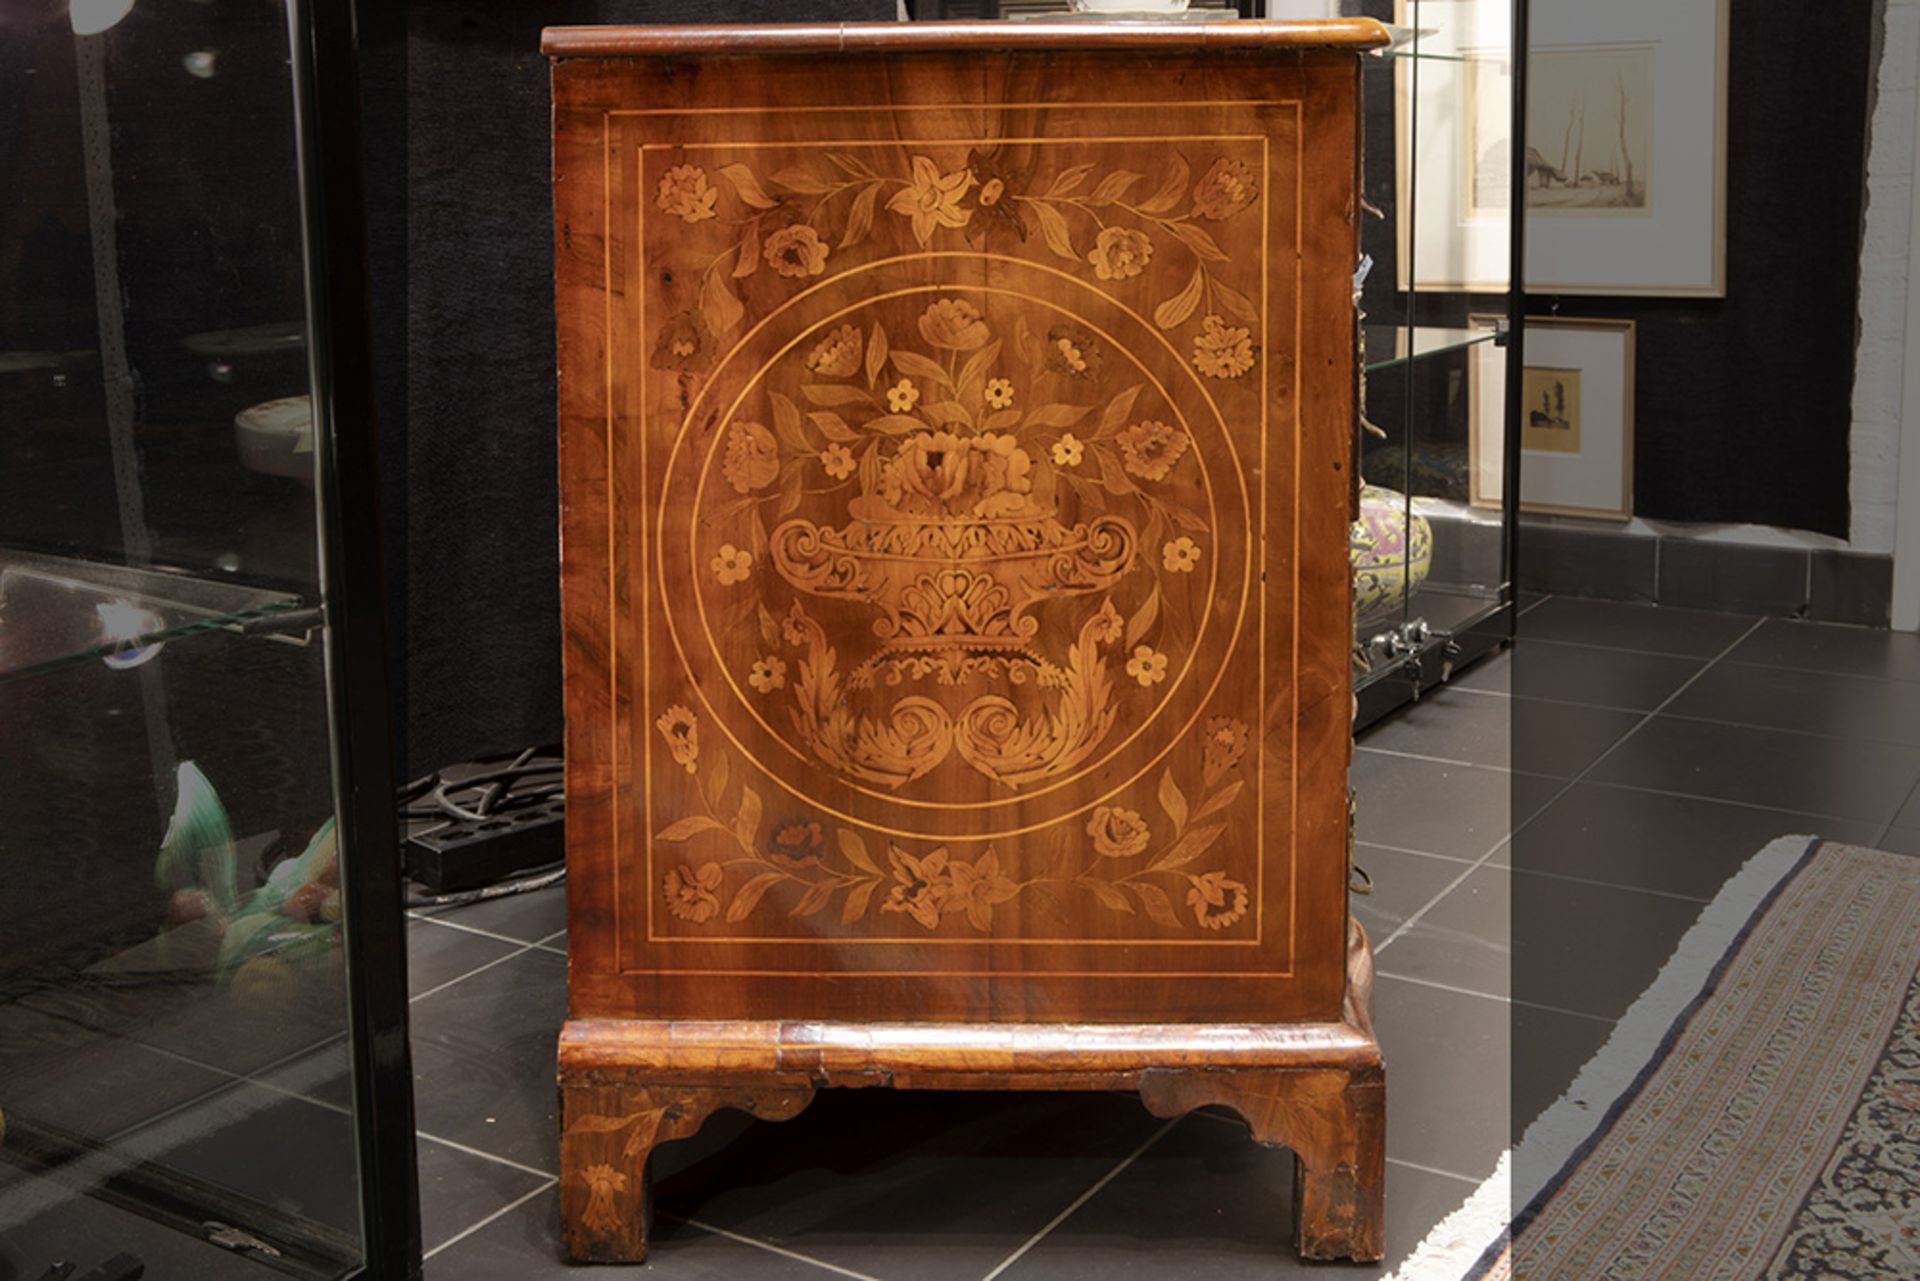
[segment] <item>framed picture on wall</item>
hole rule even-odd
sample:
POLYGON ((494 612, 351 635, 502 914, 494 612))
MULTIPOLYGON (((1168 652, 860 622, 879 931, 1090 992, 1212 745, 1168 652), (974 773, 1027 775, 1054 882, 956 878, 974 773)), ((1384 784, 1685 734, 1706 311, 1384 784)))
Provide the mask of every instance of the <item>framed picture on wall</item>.
POLYGON ((1408 44, 1395 50, 1397 260, 1399 289, 1499 293, 1508 288, 1511 175, 1511 0, 1396 0, 1396 24, 1416 33, 1408 44))
POLYGON ((1556 4, 1531 10, 1526 151, 1526 285, 1533 294, 1723 296, 1728 25, 1728 0, 1611 0, 1604 4, 1556 4))
MULTIPOLYGON (((1526 365, 1522 375, 1520 511, 1625 520, 1632 516, 1633 421, 1635 324, 1629 320, 1528 318, 1526 322, 1526 365)), ((1475 505, 1498 507, 1503 493, 1506 349, 1484 342, 1475 347, 1471 368, 1470 499, 1475 505)), ((1492 327, 1492 318, 1476 318, 1474 325, 1492 327)))

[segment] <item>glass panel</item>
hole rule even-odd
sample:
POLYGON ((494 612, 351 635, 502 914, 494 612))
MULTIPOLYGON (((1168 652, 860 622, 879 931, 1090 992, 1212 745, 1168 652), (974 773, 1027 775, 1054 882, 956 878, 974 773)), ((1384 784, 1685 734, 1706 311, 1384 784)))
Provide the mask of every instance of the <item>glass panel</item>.
POLYGON ((41 1277, 59 1259, 88 1272, 122 1251, 139 1257, 149 1277, 220 1278, 274 1271, 337 1277, 362 1258, 332 778, 306 341, 303 245, 286 14, 271 0, 246 6, 74 0, 10 25, 0 48, 0 168, 11 180, 0 223, 0 585, 0 1115, 0 1276, 41 1277))

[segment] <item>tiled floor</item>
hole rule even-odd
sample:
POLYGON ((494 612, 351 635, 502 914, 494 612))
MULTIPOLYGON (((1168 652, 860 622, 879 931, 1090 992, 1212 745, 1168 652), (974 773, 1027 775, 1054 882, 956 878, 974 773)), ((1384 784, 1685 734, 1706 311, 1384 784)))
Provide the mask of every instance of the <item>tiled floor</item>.
MULTIPOLYGON (((1491 1171, 1510 1136, 1563 1090, 1726 878, 1772 837, 1798 832, 1920 850, 1920 638, 1708 613, 1550 598, 1530 605, 1517 651, 1496 656, 1365 734, 1352 771, 1360 794, 1359 855, 1378 891, 1354 902, 1378 949, 1377 1021, 1390 1064, 1389 1267, 1303 1268, 1287 1250, 1290 1159, 1250 1143, 1237 1119, 1204 1112, 1170 1124, 1150 1117, 1129 1098, 826 1093, 796 1120, 778 1126, 730 1116, 655 1158, 661 1218, 650 1273, 672 1277, 1050 1278, 1380 1276, 1491 1171)), ((564 999, 558 893, 415 921, 416 1043, 423 1146, 449 1185, 428 1187, 429 1278, 466 1281, 573 1276, 558 1260, 551 1039, 564 999), (452 1157, 495 1161, 500 1178, 484 1185, 452 1157)))
MULTIPOLYGON (((1237 1119, 1209 1112, 1162 1122, 1123 1096, 1011 1096, 827 1091, 796 1120, 775 1126, 728 1113, 654 1158, 660 1214, 649 1275, 691 1278, 1190 1278, 1379 1277, 1490 1172, 1510 1137, 1557 1095, 1659 968, 1701 908, 1746 858, 1775 836, 1806 832, 1920 854, 1920 636, 1555 598, 1531 604, 1517 650, 1491 658, 1364 735, 1352 771, 1360 796, 1358 858, 1378 887, 1353 905, 1375 940, 1380 976, 1375 1014, 1390 1066, 1388 1267, 1302 1267, 1288 1251, 1290 1157, 1252 1144, 1237 1119)), ((415 914, 410 937, 423 1211, 430 1281, 580 1277, 558 1257, 553 1043, 564 1009, 564 897, 559 889, 459 910, 415 914)), ((279 1132, 317 1135, 345 1124, 345 1064, 338 1041, 237 1082, 221 1106, 272 1111, 279 1132)), ((196 1149, 176 1155, 230 1164, 246 1155, 196 1149)), ((347 1174, 315 1164, 310 1177, 343 1188, 347 1174)))

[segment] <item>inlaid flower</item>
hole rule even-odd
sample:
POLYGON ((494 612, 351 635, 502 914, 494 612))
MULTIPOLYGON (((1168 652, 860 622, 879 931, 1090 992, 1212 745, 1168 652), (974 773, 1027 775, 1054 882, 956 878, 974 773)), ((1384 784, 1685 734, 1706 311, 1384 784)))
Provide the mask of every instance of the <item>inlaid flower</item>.
POLYGON ((669 707, 656 721, 656 726, 666 741, 674 761, 691 773, 695 771, 698 754, 698 724, 694 713, 683 705, 676 704, 669 707))
POLYGON ((763 694, 770 693, 785 686, 787 665, 784 660, 776 656, 767 656, 760 659, 753 664, 748 677, 749 683, 754 689, 763 694))
POLYGON ((1189 444, 1186 433, 1160 421, 1144 420, 1121 431, 1116 438, 1120 448, 1125 468, 1129 473, 1149 481, 1163 481, 1189 444))
POLYGON ((918 516, 970 516, 990 518, 1021 514, 1031 507, 1032 459, 1011 434, 989 433, 967 439, 947 432, 919 433, 904 441, 882 472, 877 490, 882 501, 897 511, 918 516))
POLYGON ((982 184, 977 196, 977 202, 983 207, 990 207, 997 203, 1005 192, 1005 183, 1003 179, 994 177, 982 184))
POLYGON ((820 462, 829 475, 837 480, 843 480, 852 474, 856 467, 856 462, 852 453, 845 444, 835 442, 829 444, 819 455, 820 462))
POLYGON ((1102 805, 1095 808, 1087 825, 1087 830, 1099 855, 1110 858, 1124 858, 1136 856, 1146 850, 1151 834, 1148 824, 1138 812, 1120 807, 1102 805))
POLYGON ((968 154, 967 167, 977 185, 972 194, 973 203, 983 214, 982 221, 973 223, 969 229, 969 235, 980 235, 998 225, 1008 227, 1021 240, 1026 239, 1027 229, 1017 197, 1025 193, 1038 163, 1037 155, 1032 148, 1024 151, 1028 158, 1023 165, 1016 167, 1006 163, 1010 151, 996 144, 989 148, 973 148, 968 154))
POLYGON ((1186 900, 1192 908, 1197 922, 1205 929, 1223 929, 1239 921, 1245 914, 1248 904, 1247 888, 1243 883, 1229 879, 1220 870, 1189 877, 1191 887, 1186 900))
POLYGON ((1167 655, 1146 645, 1135 646, 1133 654, 1126 664, 1126 672, 1143 687, 1148 687, 1165 679, 1169 660, 1167 655))
POLYGON ((791 605, 787 613, 781 620, 781 633, 783 641, 790 646, 798 647, 807 643, 807 633, 803 624, 810 623, 800 602, 796 600, 791 605))
POLYGON ((801 223, 784 227, 766 237, 762 252, 769 265, 780 275, 791 278, 803 278, 822 274, 829 248, 812 225, 801 223))
POLYGON ((683 864, 670 870, 664 879, 665 898, 670 913, 676 917, 698 923, 711 919, 719 909, 718 891, 724 878, 720 864, 707 862, 695 870, 683 864))
POLYGON ((1087 257, 1100 280, 1119 280, 1138 276, 1151 261, 1153 246, 1150 237, 1138 230, 1109 225, 1100 230, 1087 257))
POLYGON ((910 413, 920 399, 920 392, 911 379, 903 377, 898 383, 887 389, 887 399, 890 412, 897 415, 910 413))
POLYGON ((1109 644, 1119 639, 1123 635, 1124 623, 1110 597, 1102 601, 1102 606, 1093 619, 1095 639, 1102 643, 1109 644))
POLYGON ((626 1175, 606 1164, 595 1164, 586 1168, 583 1173, 588 1189, 588 1203, 582 1212, 581 1223, 590 1231, 609 1236, 620 1227, 621 1219, 615 1199, 617 1193, 624 1191, 626 1184, 626 1175))
POLYGON ((1061 467, 1075 467, 1083 460, 1085 447, 1083 442, 1070 432, 1065 434, 1051 447, 1051 458, 1055 465, 1061 467))
POLYGON ((1190 537, 1182 536, 1164 543, 1162 550, 1163 567, 1167 572, 1190 573, 1197 565, 1201 557, 1201 549, 1190 537))
POLYGON ((823 826, 817 821, 801 818, 793 818, 776 823, 772 831, 770 857, 775 864, 792 871, 820 864, 817 854, 824 844, 823 826))
POLYGON ((1097 375, 1103 358, 1102 349, 1090 333, 1077 325, 1061 324, 1050 327, 1047 334, 1043 363, 1048 370, 1074 377, 1090 378, 1097 375))
POLYGON ((808 370, 823 377, 843 377, 851 375, 860 368, 864 347, 861 331, 855 325, 843 324, 835 329, 817 344, 809 354, 805 363, 808 370))
POLYGON ((1246 327, 1228 326, 1219 315, 1207 315, 1202 322, 1202 332, 1195 337, 1192 361, 1201 373, 1211 378, 1226 379, 1237 377, 1251 369, 1254 360, 1250 332, 1246 327))
POLYGON ((656 203, 661 210, 688 223, 696 223, 716 216, 715 205, 718 193, 710 184, 703 169, 696 165, 684 164, 671 167, 662 176, 657 186, 656 203))
POLYGON ((730 428, 722 464, 722 474, 736 492, 744 494, 764 488, 778 476, 779 458, 777 442, 771 432, 761 424, 736 421, 730 428))
POLYGON ((752 572, 753 553, 745 549, 737 549, 731 544, 723 544, 709 563, 721 586, 729 586, 745 580, 752 572))
POLYGON ((960 298, 942 298, 930 305, 918 318, 919 332, 928 343, 936 348, 964 351, 976 350, 986 344, 990 337, 989 329, 977 307, 960 298))
POLYGON ((681 311, 670 316, 661 326, 650 360, 651 367, 665 371, 684 372, 703 367, 710 353, 710 335, 703 318, 698 311, 681 311))
POLYGON ((990 930, 992 909, 997 904, 1011 900, 1019 894, 1019 886, 1002 872, 997 855, 991 848, 972 864, 955 859, 951 864, 951 889, 944 905, 947 911, 965 911, 970 925, 982 932, 990 930))
POLYGON ((1192 195, 1194 212, 1201 217, 1211 220, 1223 219, 1248 206, 1258 194, 1258 183, 1252 166, 1247 161, 1222 157, 1217 159, 1194 186, 1192 195))
POLYGON ((1015 401, 1015 390, 1011 380, 1004 378, 992 378, 986 383, 983 395, 989 408, 998 410, 1010 407, 1015 401))
POLYGON ((895 845, 889 845, 889 855, 893 870, 894 882, 881 909, 887 912, 904 912, 928 930, 937 928, 942 909, 953 887, 947 848, 941 847, 917 858, 895 845))
POLYGON ((917 155, 912 159, 911 180, 888 200, 887 209, 910 219, 915 240, 922 246, 928 244, 936 227, 960 228, 966 225, 973 211, 962 206, 962 199, 974 180, 971 172, 965 168, 942 176, 936 163, 929 156, 917 155))
POLYGON ((1222 715, 1209 718, 1202 728, 1203 777, 1207 787, 1212 787, 1225 772, 1238 764, 1247 749, 1249 732, 1246 723, 1236 718, 1222 715))

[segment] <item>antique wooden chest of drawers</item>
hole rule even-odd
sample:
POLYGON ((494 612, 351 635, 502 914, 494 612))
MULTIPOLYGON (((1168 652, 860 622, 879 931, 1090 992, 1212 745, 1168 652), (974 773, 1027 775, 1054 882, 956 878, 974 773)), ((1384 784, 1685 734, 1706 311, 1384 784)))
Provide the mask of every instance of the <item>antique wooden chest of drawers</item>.
POLYGON ((1377 23, 1035 24, 553 29, 553 72, 570 883, 570 1015, 561 1039, 563 1214, 576 1258, 635 1259, 645 1253, 646 1156, 723 1106, 788 1118, 822 1086, 1135 1090, 1163 1115, 1223 1102, 1296 1154, 1296 1242, 1310 1257, 1380 1257, 1384 1076, 1370 1021, 1367 944, 1347 915, 1350 591, 1359 55, 1386 38, 1377 23))

